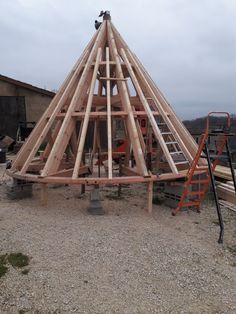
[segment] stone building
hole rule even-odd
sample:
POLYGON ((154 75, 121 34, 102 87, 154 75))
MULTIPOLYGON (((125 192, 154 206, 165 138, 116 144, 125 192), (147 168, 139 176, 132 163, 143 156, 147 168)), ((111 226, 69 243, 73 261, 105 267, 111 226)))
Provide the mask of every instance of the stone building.
POLYGON ((20 126, 27 128, 28 125, 34 126, 50 103, 55 94, 53 92, 43 89, 34 86, 11 78, 1 75, 0 76, 0 135, 7 135, 16 140, 17 132, 20 126))

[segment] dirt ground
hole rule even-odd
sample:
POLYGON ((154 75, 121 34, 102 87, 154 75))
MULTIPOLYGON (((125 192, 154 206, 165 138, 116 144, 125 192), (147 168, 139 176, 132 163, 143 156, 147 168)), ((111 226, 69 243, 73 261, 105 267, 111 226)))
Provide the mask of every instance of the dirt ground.
POLYGON ((217 244, 219 230, 215 209, 210 201, 205 202, 202 212, 185 211, 173 218, 170 208, 163 205, 154 205, 152 214, 146 213, 146 191, 144 185, 135 185, 124 188, 121 200, 116 197, 117 187, 104 187, 101 192, 104 198, 103 206, 107 213, 103 216, 93 216, 87 213, 89 190, 84 196, 80 196, 80 188, 75 186, 65 186, 57 188, 50 188, 48 206, 40 205, 40 193, 38 185, 34 186, 33 198, 16 201, 7 200, 5 192, 5 182, 0 185, 0 254, 19 252, 30 256, 29 273, 23 275, 20 269, 9 266, 9 270, 0 280, 0 313, 158 313, 236 313, 236 214, 224 208, 225 231, 224 244, 217 244))

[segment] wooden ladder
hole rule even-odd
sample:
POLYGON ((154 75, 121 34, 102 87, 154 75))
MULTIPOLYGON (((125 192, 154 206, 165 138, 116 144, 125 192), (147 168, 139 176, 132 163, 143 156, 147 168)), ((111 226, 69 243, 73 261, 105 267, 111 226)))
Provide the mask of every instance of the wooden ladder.
POLYGON ((181 165, 189 165, 189 162, 181 148, 174 135, 170 130, 166 122, 163 121, 163 118, 161 121, 156 119, 156 122, 159 128, 170 155, 173 161, 176 166, 181 165))

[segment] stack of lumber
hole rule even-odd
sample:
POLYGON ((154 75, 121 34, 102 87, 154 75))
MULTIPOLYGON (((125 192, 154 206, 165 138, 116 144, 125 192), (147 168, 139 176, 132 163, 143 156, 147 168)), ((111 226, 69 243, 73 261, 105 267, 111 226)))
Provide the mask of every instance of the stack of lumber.
MULTIPOLYGON (((230 180, 232 180, 232 177, 230 168, 228 167, 217 165, 215 170, 214 173, 215 176, 229 181, 230 180)), ((235 173, 236 175, 236 170, 235 173)))
POLYGON ((217 189, 218 196, 222 199, 235 205, 236 205, 236 195, 232 179, 231 171, 230 168, 218 165, 215 170, 214 172, 215 176, 221 179, 226 180, 225 182, 218 182, 217 189))
POLYGON ((225 183, 219 183, 217 186, 217 191, 218 195, 220 198, 229 202, 236 205, 236 194, 234 188, 233 181, 228 181, 225 183))

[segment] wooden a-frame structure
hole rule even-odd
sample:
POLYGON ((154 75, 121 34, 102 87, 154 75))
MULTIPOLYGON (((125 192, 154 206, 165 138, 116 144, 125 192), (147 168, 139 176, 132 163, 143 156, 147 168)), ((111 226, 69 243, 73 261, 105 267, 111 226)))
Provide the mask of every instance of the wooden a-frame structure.
POLYGON ((101 25, 57 93, 46 111, 19 152, 8 174, 17 179, 43 183, 88 184, 109 184, 148 182, 150 194, 153 181, 179 178, 184 177, 197 151, 197 145, 165 99, 136 56, 131 51, 112 23, 109 12, 107 10, 101 25), (118 128, 123 145, 123 150, 115 147, 118 128), (102 173, 99 168, 103 160, 106 160, 107 171, 102 173), (120 165, 119 170, 115 170, 114 161, 119 159, 120 165))

